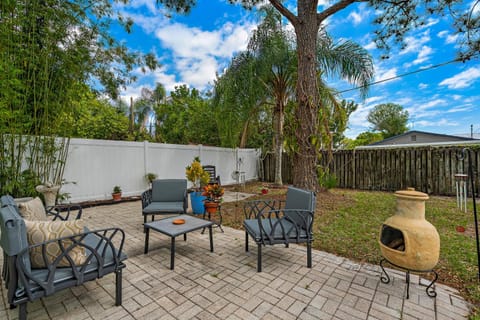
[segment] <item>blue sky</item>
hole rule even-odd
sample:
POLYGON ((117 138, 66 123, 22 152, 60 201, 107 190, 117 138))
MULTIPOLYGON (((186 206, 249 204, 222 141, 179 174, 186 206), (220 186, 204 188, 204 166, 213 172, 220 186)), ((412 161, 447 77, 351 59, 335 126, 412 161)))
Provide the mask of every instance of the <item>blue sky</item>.
MULTIPOLYGON (((155 53, 162 65, 161 69, 143 74, 138 70, 138 81, 130 85, 121 93, 125 100, 138 97, 142 87, 154 88, 156 82, 161 82, 169 92, 177 85, 184 84, 202 90, 209 90, 217 72, 221 74, 235 53, 245 49, 250 35, 258 22, 256 13, 246 11, 239 6, 229 5, 226 0, 199 0, 197 5, 188 16, 173 15, 169 18, 165 16, 161 7, 155 7, 155 0, 132 0, 129 4, 120 8, 124 15, 132 17, 136 23, 131 35, 115 30, 115 36, 133 50, 155 53)), ((465 63, 456 63, 398 78, 394 80, 371 86, 368 97, 362 101, 356 91, 344 92, 343 97, 359 103, 359 108, 350 118, 347 136, 354 139, 359 133, 369 130, 370 125, 366 120, 368 113, 375 105, 390 102, 402 105, 410 114, 409 127, 414 130, 456 135, 469 134, 472 124, 474 133, 480 136, 480 66, 478 57, 465 63)), ((390 51, 388 60, 380 60, 381 52, 373 45, 373 27, 371 22, 375 12, 364 4, 355 4, 326 21, 327 30, 336 40, 347 39, 355 41, 367 49, 374 58, 375 68, 375 81, 391 78, 455 59, 457 40, 445 18, 432 17, 425 26, 408 35, 405 39, 407 45, 405 49, 394 48, 390 51)), ((348 83, 338 79, 327 79, 328 84, 340 91, 352 88, 348 83)), ((328 4, 329 0, 320 0, 318 5, 328 4)))

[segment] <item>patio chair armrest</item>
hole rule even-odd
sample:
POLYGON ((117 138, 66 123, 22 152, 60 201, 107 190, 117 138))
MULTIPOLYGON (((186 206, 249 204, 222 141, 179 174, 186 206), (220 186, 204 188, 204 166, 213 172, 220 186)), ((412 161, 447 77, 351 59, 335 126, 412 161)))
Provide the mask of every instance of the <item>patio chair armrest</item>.
POLYGON ((82 215, 82 210, 83 210, 81 206, 77 204, 63 204, 61 205, 57 205, 49 207, 46 208, 47 217, 48 216, 53 216, 53 221, 58 220, 56 219, 65 221, 69 220, 70 216, 75 214, 71 211, 77 211, 76 215, 74 219, 75 220, 80 219, 82 215))
POLYGON ((305 230, 310 234, 311 234, 313 223, 314 216, 314 212, 310 211, 311 210, 297 209, 282 209, 283 217, 284 218, 293 223, 299 227, 305 230))
POLYGON ((255 218, 263 212, 268 211, 281 209, 282 201, 273 199, 267 199, 265 200, 257 200, 245 201, 243 208, 245 219, 251 219, 255 218))
POLYGON ((99 278, 112 271, 125 267, 122 261, 126 259, 126 255, 122 252, 125 239, 125 234, 123 230, 119 228, 107 228, 90 231, 87 231, 76 235, 68 236, 50 240, 42 243, 31 245, 20 252, 15 264, 20 286, 23 290, 18 291, 20 295, 26 295, 30 301, 34 301, 36 292, 41 288, 45 293, 45 295, 49 295, 55 292, 62 282, 72 282, 76 285, 80 285, 85 281, 87 276, 99 278), (46 266, 40 273, 33 273, 30 267, 24 263, 31 260, 24 255, 30 255, 30 250, 38 247, 42 248, 42 258, 46 266), (81 247, 86 251, 85 261, 80 265, 76 265, 69 253, 74 249, 81 247), (46 254, 46 246, 50 244, 56 244, 60 250, 60 254, 49 264, 46 254), (58 274, 62 276, 59 280, 58 274))
POLYGON ((141 194, 142 204, 142 209, 145 209, 152 201, 152 189, 149 189, 145 191, 141 194))

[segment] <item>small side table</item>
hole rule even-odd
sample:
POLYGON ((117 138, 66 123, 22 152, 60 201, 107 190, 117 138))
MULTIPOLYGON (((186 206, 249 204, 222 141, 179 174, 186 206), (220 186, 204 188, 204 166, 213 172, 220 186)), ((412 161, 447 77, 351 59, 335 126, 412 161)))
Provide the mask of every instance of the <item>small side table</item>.
POLYGON ((197 230, 208 228, 209 230, 210 251, 213 252, 213 235, 212 228, 213 222, 186 215, 182 215, 151 222, 145 224, 145 235, 144 254, 147 254, 149 249, 149 238, 150 230, 156 231, 170 237, 171 237, 170 269, 174 271, 175 242, 175 237, 182 235, 184 236, 184 241, 187 241, 187 233, 197 230), (178 225, 173 223, 173 221, 178 219, 184 219, 186 223, 178 225))

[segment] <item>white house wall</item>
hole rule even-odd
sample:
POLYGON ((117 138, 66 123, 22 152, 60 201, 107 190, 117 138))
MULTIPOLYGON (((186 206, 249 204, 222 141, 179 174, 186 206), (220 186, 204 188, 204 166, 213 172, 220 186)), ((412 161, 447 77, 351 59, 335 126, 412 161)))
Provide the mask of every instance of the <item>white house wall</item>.
POLYGON ((260 150, 252 149, 235 149, 211 147, 199 145, 181 145, 140 142, 133 142, 81 139, 71 139, 69 151, 64 174, 65 181, 75 183, 66 183, 59 192, 71 194, 69 201, 75 202, 110 199, 112 190, 115 185, 119 185, 122 189, 124 197, 138 195, 149 187, 145 179, 146 173, 155 173, 160 178, 185 178, 185 167, 191 163, 194 157, 199 156, 203 165, 211 164, 216 166, 217 173, 220 177, 223 185, 237 183, 232 172, 240 171, 247 181, 257 179, 257 168, 260 150))

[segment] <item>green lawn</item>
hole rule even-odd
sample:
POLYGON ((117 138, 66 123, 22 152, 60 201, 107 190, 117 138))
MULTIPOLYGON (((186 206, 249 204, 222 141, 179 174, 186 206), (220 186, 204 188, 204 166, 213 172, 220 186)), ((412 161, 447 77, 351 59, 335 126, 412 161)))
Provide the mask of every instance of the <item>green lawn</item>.
MULTIPOLYGON (((378 238, 381 225, 387 218, 395 213, 396 202, 393 193, 335 189, 317 195, 317 207, 314 226, 315 241, 314 248, 336 254, 356 261, 377 264, 382 259, 378 243, 378 238)), ((441 243, 440 260, 435 269, 439 274, 439 282, 457 288, 465 298, 480 308, 480 288, 478 278, 478 272, 474 221, 471 198, 468 204, 468 213, 461 212, 456 206, 456 199, 452 197, 440 197, 432 196, 426 203, 426 219, 436 227, 440 235, 441 243), (467 230, 463 233, 456 232, 456 226, 464 226, 467 230)), ((225 224, 240 228, 243 217, 241 203, 224 203, 225 207, 229 208, 228 212, 235 212, 226 217, 225 224)), ((272 192, 275 197, 283 197, 282 191, 272 192)))

